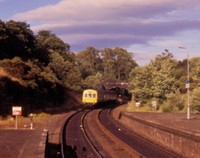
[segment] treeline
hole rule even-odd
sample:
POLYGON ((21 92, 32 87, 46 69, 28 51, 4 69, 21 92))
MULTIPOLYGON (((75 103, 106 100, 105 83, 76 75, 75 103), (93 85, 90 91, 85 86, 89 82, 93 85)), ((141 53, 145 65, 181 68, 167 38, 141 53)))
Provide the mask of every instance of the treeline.
MULTIPOLYGON (((150 63, 144 66, 139 66, 134 59, 133 54, 122 48, 105 48, 100 50, 90 46, 76 54, 70 50, 70 45, 64 42, 58 37, 50 31, 42 30, 35 35, 28 24, 24 22, 11 21, 6 22, 0 21, 0 115, 6 115, 11 113, 11 107, 14 105, 22 105, 26 114, 33 110, 44 109, 48 107, 58 107, 62 105, 67 98, 66 90, 71 89, 80 91, 86 88, 96 88, 103 81, 109 80, 118 81, 126 80, 130 82, 129 91, 133 93, 134 100, 140 102, 144 105, 151 104, 155 99, 159 104, 163 106, 163 111, 174 111, 183 110, 186 102, 186 93, 185 82, 187 78, 187 60, 177 61, 169 51, 165 50, 164 52, 152 59, 150 63)), ((200 91, 200 57, 190 59, 190 73, 191 93, 193 110, 200 111, 200 102, 198 98, 200 91)))
POLYGON ((142 105, 146 105, 150 107, 152 106, 152 101, 157 102, 157 107, 160 111, 169 112, 185 111, 188 103, 188 98, 187 94, 186 81, 191 84, 189 89, 190 91, 189 97, 190 103, 189 103, 193 112, 200 112, 200 57, 195 57, 190 59, 186 59, 182 61, 177 61, 171 53, 166 49, 164 52, 152 59, 150 63, 144 66, 140 67, 135 67, 130 74, 130 89, 134 95, 134 100, 142 103, 142 105), (189 67, 189 82, 188 79, 188 65, 189 67))
POLYGON ((23 106, 24 114, 28 114, 30 111, 38 109, 43 109, 49 106, 52 107, 58 107, 65 99, 65 94, 66 88, 70 87, 69 85, 74 83, 74 86, 78 86, 80 83, 79 73, 77 69, 74 54, 69 51, 69 46, 54 34, 49 31, 41 31, 36 35, 34 35, 32 30, 30 30, 30 26, 24 22, 20 22, 10 21, 6 22, 0 21, 0 115, 6 115, 11 113, 11 107, 18 105, 23 106))
POLYGON ((24 114, 27 114, 31 111, 40 109, 44 109, 48 107, 58 107, 63 104, 66 99, 66 92, 68 89, 79 90, 86 88, 94 88, 100 83, 102 79, 123 80, 127 80, 129 72, 138 65, 136 63, 132 58, 132 54, 121 48, 107 48, 103 50, 98 50, 93 47, 88 47, 84 50, 76 54, 70 51, 70 45, 64 42, 58 37, 50 31, 42 30, 35 35, 28 24, 24 22, 11 21, 6 22, 0 21, 0 115, 6 115, 11 113, 12 106, 17 105, 23 106, 24 114))

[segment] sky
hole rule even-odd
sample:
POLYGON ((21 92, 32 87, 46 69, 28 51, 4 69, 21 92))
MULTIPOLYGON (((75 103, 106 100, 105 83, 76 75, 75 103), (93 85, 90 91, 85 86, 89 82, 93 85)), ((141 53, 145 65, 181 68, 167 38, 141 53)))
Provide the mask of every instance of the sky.
POLYGON ((188 53, 190 58, 200 56, 200 0, 183 0, 179 1, 169 0, 103 0, 99 1, 93 0, 15 0, 0 0, 0 19, 5 22, 10 20, 21 21, 25 21, 36 34, 40 30, 49 30, 71 46, 71 51, 76 52, 83 50, 88 46, 92 46, 98 49, 108 48, 121 47, 132 53, 134 58, 139 65, 144 65, 149 63, 157 55, 162 53, 166 49, 173 54, 177 60, 187 59, 188 53), (178 47, 183 47, 186 49, 181 49, 178 47))

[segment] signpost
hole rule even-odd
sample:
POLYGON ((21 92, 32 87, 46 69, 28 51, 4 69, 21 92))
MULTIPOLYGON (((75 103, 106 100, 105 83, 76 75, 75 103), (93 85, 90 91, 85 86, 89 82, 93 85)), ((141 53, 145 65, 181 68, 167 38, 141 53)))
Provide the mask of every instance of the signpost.
POLYGON ((33 127, 33 114, 31 112, 30 117, 31 121, 30 124, 30 128, 32 131, 33 127))
POLYGON ((18 126, 18 116, 21 116, 22 114, 22 107, 20 106, 13 106, 12 109, 12 115, 16 116, 15 117, 15 127, 17 130, 18 126))
POLYGON ((190 83, 188 79, 186 82, 186 89, 190 88, 190 83))
POLYGON ((135 105, 137 109, 138 112, 140 106, 140 102, 136 102, 135 105))
POLYGON ((157 102, 156 101, 152 101, 152 109, 155 111, 157 108, 157 102))

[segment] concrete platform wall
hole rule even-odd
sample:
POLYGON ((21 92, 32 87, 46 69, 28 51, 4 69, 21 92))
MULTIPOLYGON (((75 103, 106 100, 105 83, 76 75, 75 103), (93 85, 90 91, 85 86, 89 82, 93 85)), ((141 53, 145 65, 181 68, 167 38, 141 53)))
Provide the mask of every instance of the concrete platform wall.
POLYGON ((121 113, 119 119, 120 123, 124 124, 127 127, 134 132, 143 137, 170 150, 175 152, 183 156, 183 157, 194 158, 199 158, 200 154, 200 136, 195 135, 191 133, 188 133, 174 129, 167 127, 166 126, 157 124, 140 119, 128 114, 129 113, 121 113))

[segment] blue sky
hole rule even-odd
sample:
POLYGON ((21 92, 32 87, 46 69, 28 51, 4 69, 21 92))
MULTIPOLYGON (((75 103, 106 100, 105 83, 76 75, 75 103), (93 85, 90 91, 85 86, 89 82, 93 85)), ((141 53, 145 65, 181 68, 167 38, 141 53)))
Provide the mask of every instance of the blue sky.
POLYGON ((71 50, 75 52, 85 49, 88 46, 93 46, 96 48, 100 49, 108 47, 111 48, 118 46, 126 49, 130 52, 133 52, 134 58, 139 65, 147 64, 157 55, 167 49, 174 55, 177 60, 181 60, 187 58, 187 54, 190 54, 190 57, 200 56, 200 0, 183 0, 179 1, 169 0, 105 0, 98 1, 92 0, 26 0, 0 0, 0 19, 4 21, 12 20, 21 21, 26 21, 31 27, 35 34, 41 29, 50 30, 71 46, 71 50), (179 49, 180 45, 186 47, 186 49, 179 49))

